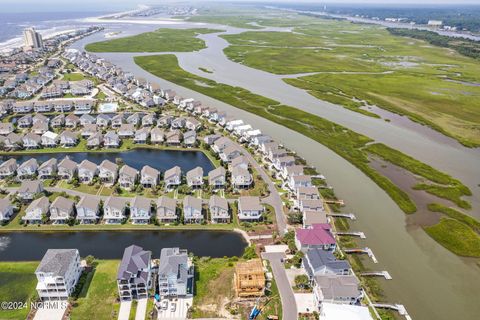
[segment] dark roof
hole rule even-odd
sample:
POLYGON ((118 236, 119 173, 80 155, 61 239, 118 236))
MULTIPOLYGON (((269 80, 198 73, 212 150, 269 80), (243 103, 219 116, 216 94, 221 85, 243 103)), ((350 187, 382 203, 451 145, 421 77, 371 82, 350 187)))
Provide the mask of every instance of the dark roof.
POLYGON ((143 250, 143 248, 135 245, 131 245, 125 249, 123 257, 119 267, 117 276, 117 280, 127 280, 131 281, 133 277, 133 282, 138 283, 146 283, 148 279, 148 273, 140 271, 149 267, 151 258, 151 252, 143 250))
POLYGON ((325 266, 335 272, 350 269, 350 264, 345 260, 337 260, 332 252, 316 248, 308 250, 306 254, 306 258, 309 262, 309 264, 305 264, 305 267, 310 275, 313 275, 316 271, 325 266), (313 270, 309 268, 312 266, 313 270))

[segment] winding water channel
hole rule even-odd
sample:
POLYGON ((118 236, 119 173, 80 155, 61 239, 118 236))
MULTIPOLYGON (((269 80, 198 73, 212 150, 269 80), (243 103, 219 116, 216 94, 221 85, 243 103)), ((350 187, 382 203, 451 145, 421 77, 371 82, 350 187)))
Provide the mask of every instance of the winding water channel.
MULTIPOLYGON (((413 319, 436 319, 441 320, 462 319, 475 320, 480 312, 478 297, 480 285, 480 270, 474 261, 458 257, 437 244, 416 225, 408 225, 406 216, 382 190, 359 170, 324 146, 294 131, 191 90, 181 87, 157 77, 136 66, 132 58, 133 54, 116 54, 98 54, 137 76, 172 89, 184 97, 192 97, 242 119, 296 151, 325 175, 339 197, 346 200, 347 206, 344 211, 356 212, 358 220, 351 223, 352 229, 364 231, 368 238, 359 244, 369 246, 374 252, 380 263, 373 265, 366 259, 366 264, 373 270, 388 270, 393 277, 393 281, 382 281, 387 301, 404 304, 413 319)), ((193 53, 178 54, 181 65, 189 71, 219 81, 244 87, 255 92, 319 115, 386 143, 461 179, 472 188, 478 198, 478 179, 480 175, 479 150, 464 148, 455 141, 428 129, 429 135, 416 129, 416 124, 389 123, 367 117, 316 99, 296 88, 286 85, 276 76, 228 61, 221 51, 223 40, 213 33, 201 37, 207 41, 209 48, 193 53), (193 69, 199 66, 214 70, 211 75, 193 69)), ((127 27, 114 24, 113 29, 129 30, 124 35, 137 33, 157 28, 159 25, 145 26, 131 25, 127 27)), ((81 49, 86 43, 103 40, 103 34, 96 34, 77 43, 73 46, 81 49)), ((172 27, 198 27, 198 24, 177 24, 172 27)), ((233 28, 226 28, 231 32, 238 32, 233 28)))

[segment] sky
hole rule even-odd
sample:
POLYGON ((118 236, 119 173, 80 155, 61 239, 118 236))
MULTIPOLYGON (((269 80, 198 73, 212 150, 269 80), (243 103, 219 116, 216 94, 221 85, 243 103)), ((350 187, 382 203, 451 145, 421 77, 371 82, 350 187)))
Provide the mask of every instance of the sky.
MULTIPOLYGON (((0 4, 2 7, 2 12, 27 12, 50 11, 113 11, 124 10, 133 8, 138 4, 163 4, 171 2, 180 2, 177 0, 162 0, 158 1, 152 0, 0 0, 0 4)), ((225 1, 219 0, 210 0, 208 1, 228 2, 232 2, 236 1, 245 2, 249 1, 254 2, 285 2, 298 3, 302 2, 309 3, 317 3, 322 4, 327 3, 344 3, 367 4, 392 4, 396 3, 401 4, 429 5, 450 4, 476 4, 480 5, 480 0, 387 0, 328 0, 324 1, 314 0, 238 0, 229 0, 225 1)), ((192 4, 202 1, 196 0, 182 1, 186 4, 192 4)))

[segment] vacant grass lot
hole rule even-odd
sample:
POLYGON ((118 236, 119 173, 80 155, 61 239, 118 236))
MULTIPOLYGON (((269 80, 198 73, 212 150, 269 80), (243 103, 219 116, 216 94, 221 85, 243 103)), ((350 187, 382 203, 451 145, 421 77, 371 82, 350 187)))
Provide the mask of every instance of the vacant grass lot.
POLYGON ((81 73, 75 72, 73 73, 65 73, 63 76, 62 80, 69 81, 80 81, 86 79, 86 77, 81 73))
POLYGON ((438 224, 423 228, 427 233, 444 247, 458 255, 463 256, 480 257, 480 235, 475 232, 465 224, 454 219, 442 218, 438 224))
POLYGON ((72 309, 71 318, 77 320, 104 319, 115 319, 118 317, 115 315, 117 294, 116 279, 117 271, 120 261, 114 260, 99 260, 94 272, 88 279, 72 309))
POLYGON ((197 51, 205 48, 205 44, 203 40, 196 38, 196 35, 217 32, 221 30, 201 28, 195 29, 159 29, 155 31, 143 33, 138 35, 88 44, 85 50, 93 52, 167 52, 171 51, 180 52, 184 52, 197 51))
POLYGON ((30 302, 36 295, 35 289, 37 281, 34 273, 37 267, 39 262, 0 262, 0 300, 2 301, 27 303, 27 307, 15 310, 8 310, 0 309, 0 319, 4 320, 9 319, 25 319, 30 309, 30 302))
POLYGON ((372 104, 396 113, 407 115, 413 120, 428 125, 468 146, 480 146, 480 66, 477 60, 460 55, 452 50, 433 46, 421 40, 394 36, 382 27, 373 25, 354 24, 349 22, 296 16, 292 14, 288 22, 296 33, 282 32, 256 32, 250 31, 239 34, 222 36, 232 44, 224 50, 226 54, 231 60, 259 69, 278 74, 293 74, 309 72, 318 73, 297 78, 285 79, 287 83, 304 89, 317 98, 346 106, 352 110, 364 113, 357 105, 359 100, 366 104, 372 104), (304 25, 309 18, 310 24, 304 25))

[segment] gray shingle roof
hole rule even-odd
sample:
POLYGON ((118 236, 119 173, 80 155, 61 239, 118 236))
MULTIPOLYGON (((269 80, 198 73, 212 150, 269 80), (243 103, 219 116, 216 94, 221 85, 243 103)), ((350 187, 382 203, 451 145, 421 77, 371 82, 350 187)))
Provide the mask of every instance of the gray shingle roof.
POLYGON ((55 276, 59 276, 64 277, 69 267, 75 259, 78 252, 78 249, 48 249, 36 270, 36 272, 51 273, 55 276))
POLYGON ((117 276, 117 280, 125 280, 132 281, 136 283, 147 283, 147 273, 141 272, 139 271, 146 268, 149 266, 151 258, 151 252, 143 250, 143 248, 135 245, 131 245, 125 249, 123 257, 118 270, 117 276))
POLYGON ((188 270, 186 266, 188 265, 188 257, 186 252, 181 252, 179 248, 162 248, 160 256, 160 261, 158 271, 159 275, 174 276, 177 280, 177 282, 186 282, 188 277, 188 270))

